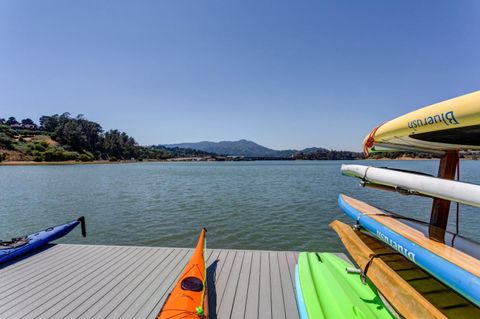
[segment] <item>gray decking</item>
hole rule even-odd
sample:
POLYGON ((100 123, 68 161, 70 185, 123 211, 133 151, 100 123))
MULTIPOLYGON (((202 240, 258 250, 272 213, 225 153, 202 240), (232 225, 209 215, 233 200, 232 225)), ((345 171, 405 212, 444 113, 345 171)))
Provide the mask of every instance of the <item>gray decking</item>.
MULTIPOLYGON (((187 262, 191 253, 190 249, 172 248, 73 245, 51 245, 47 249, 5 266, 0 267, 0 318, 154 318, 187 262)), ((210 318, 258 318, 267 319, 298 318, 294 290, 294 269, 298 254, 294 252, 227 250, 207 250, 207 259, 209 287, 210 318)))

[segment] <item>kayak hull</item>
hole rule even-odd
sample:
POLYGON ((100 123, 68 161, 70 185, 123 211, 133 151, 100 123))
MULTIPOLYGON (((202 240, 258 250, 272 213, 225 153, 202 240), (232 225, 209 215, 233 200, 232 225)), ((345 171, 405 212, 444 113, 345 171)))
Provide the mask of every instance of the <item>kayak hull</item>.
POLYGON ((480 185, 478 185, 428 176, 418 173, 408 172, 385 168, 379 168, 370 166, 358 165, 347 165, 343 164, 341 168, 342 174, 359 178, 367 182, 390 187, 415 194, 416 193, 424 195, 462 203, 473 206, 480 207, 480 185))
POLYGON ((164 304, 157 317, 161 319, 186 318, 197 319, 208 318, 207 284, 206 281, 205 248, 205 228, 201 233, 196 247, 189 261, 185 267, 177 283, 164 304))
POLYGON ((371 282, 362 283, 359 273, 350 273, 345 270, 348 268, 354 268, 352 264, 330 253, 311 253, 303 252, 299 255, 298 264, 298 277, 296 277, 297 301, 302 301, 298 296, 303 296, 303 304, 299 305, 300 318, 320 319, 325 318, 393 318, 392 314, 388 310, 381 299, 375 287, 371 282))
POLYGON ((77 220, 65 224, 49 228, 45 230, 25 236, 29 242, 22 246, 14 248, 0 250, 0 264, 6 262, 35 250, 49 243, 66 235, 78 225, 81 222, 77 220))
POLYGON ((304 299, 300 284, 300 280, 298 268, 298 263, 295 267, 295 293, 296 297, 297 307, 299 314, 300 319, 308 319, 308 317, 304 299))
POLYGON ((403 151, 445 151, 476 150, 480 149, 480 90, 472 93, 431 105, 409 113, 387 122, 375 128, 364 140, 364 152, 368 155, 369 153, 398 150, 403 151))

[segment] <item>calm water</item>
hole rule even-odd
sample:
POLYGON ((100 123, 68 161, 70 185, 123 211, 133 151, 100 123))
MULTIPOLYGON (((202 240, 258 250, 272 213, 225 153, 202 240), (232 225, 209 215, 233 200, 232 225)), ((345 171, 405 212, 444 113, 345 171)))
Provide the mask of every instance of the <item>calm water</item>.
MULTIPOLYGON (((357 180, 340 174, 341 161, 286 161, 281 162, 157 163, 102 165, 32 166, 0 166, 0 238, 8 238, 32 232, 86 215, 88 238, 82 238, 78 229, 60 241, 67 243, 165 246, 187 247, 194 245, 201 226, 208 227, 208 246, 215 248, 262 249, 337 251, 343 249, 338 238, 328 225, 334 219, 350 222, 337 207, 338 194, 343 193, 398 212, 427 221, 432 200, 361 188, 357 180)), ((461 215, 461 233, 480 241, 480 217, 478 209, 462 206, 461 215)), ((372 164, 436 173, 438 161, 415 161, 361 162, 357 164, 372 164)), ((480 161, 463 161, 461 169, 462 179, 480 184, 480 161)), ((455 221, 453 212, 450 219, 453 225, 455 221)))

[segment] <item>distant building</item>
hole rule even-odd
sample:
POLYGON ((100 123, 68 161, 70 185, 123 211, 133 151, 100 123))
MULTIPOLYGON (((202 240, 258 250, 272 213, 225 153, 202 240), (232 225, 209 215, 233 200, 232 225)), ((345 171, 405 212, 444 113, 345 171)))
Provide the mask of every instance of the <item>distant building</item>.
POLYGON ((20 123, 16 124, 12 124, 9 126, 13 129, 20 130, 18 129, 33 130, 37 130, 38 128, 39 127, 35 124, 23 124, 20 123))

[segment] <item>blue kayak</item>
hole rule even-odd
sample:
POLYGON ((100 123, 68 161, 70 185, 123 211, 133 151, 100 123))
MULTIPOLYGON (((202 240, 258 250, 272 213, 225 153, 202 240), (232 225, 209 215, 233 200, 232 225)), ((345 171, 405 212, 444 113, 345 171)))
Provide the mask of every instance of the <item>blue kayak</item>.
POLYGON ((85 223, 85 219, 83 216, 78 219, 64 224, 48 228, 44 230, 19 238, 14 238, 10 241, 0 241, 0 264, 13 259, 19 256, 23 255, 66 235, 67 234, 78 225, 81 224, 82 234, 85 238, 86 234, 85 223))

